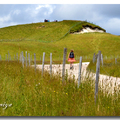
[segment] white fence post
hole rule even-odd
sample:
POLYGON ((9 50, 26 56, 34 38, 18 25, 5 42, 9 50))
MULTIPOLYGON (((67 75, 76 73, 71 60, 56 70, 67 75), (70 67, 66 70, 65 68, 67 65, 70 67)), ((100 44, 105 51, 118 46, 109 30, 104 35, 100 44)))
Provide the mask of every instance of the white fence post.
POLYGON ((101 51, 98 52, 97 63, 96 70, 96 74, 95 87, 95 94, 94 99, 95 97, 95 102, 96 104, 96 100, 98 95, 98 87, 99 79, 100 67, 101 53, 101 51))
POLYGON ((22 63, 23 55, 23 50, 21 53, 21 61, 22 63))
POLYGON ((27 50, 26 52, 26 68, 27 66, 27 50))
POLYGON ((22 63, 24 69, 25 60, 24 56, 22 56, 22 63))
POLYGON ((43 56, 42 67, 42 77, 44 72, 44 68, 45 56, 45 52, 43 52, 43 56))
POLYGON ((36 74, 36 54, 34 52, 34 60, 35 72, 36 74))
POLYGON ((79 87, 81 80, 80 82, 81 78, 81 74, 82 62, 82 57, 80 57, 79 67, 78 78, 78 89, 79 87))
POLYGON ((23 50, 22 52, 22 65, 24 69, 24 59, 23 50))
POLYGON ((21 62, 22 61, 21 58, 21 54, 20 52, 20 57, 19 61, 21 62))
POLYGON ((67 48, 64 48, 63 61, 63 62, 62 75, 62 83, 64 81, 65 75, 65 66, 66 60, 67 48))
POLYGON ((29 65, 30 67, 30 53, 28 53, 28 57, 29 65))
POLYGON ((50 79, 52 76, 52 53, 50 53, 50 79))
POLYGON ((101 57, 102 67, 103 65, 103 55, 101 53, 101 57))

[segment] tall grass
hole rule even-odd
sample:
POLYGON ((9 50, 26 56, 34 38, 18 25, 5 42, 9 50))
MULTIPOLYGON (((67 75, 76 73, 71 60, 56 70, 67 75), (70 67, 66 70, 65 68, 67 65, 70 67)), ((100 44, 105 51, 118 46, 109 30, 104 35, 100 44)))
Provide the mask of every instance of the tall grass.
POLYGON ((94 81, 86 78, 86 79, 82 81, 79 88, 77 88, 77 84, 75 84, 74 79, 68 79, 65 76, 65 80, 62 84, 61 77, 58 75, 53 75, 51 79, 49 73, 47 72, 44 73, 43 78, 41 75, 41 70, 37 70, 35 74, 35 72, 34 68, 30 67, 24 67, 23 69, 21 63, 14 61, 15 62, 8 61, 10 62, 1 61, 0 64, 0 104, 12 104, 12 106, 8 106, 8 108, 4 109, 3 108, 5 107, 0 107, 0 116, 119 116, 120 114, 120 103, 119 101, 120 95, 107 96, 106 94, 103 94, 103 91, 99 90, 98 95, 98 100, 96 104, 95 105, 94 98, 94 81))

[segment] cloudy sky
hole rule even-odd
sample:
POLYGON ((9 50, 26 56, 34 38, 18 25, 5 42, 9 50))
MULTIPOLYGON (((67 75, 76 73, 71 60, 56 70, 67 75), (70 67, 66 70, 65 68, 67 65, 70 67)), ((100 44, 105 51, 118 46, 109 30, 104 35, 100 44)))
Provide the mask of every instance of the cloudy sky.
POLYGON ((44 19, 49 19, 50 21, 59 20, 57 21, 68 20, 86 20, 100 26, 105 29, 106 29, 106 32, 109 33, 116 35, 120 35, 120 4, 79 4, 81 3, 75 4, 70 4, 64 3, 66 4, 61 3, 57 4, 52 3, 40 4, 36 3, 32 4, 17 4, 0 3, 0 28, 15 25, 20 24, 35 23, 40 22, 44 22, 44 19))

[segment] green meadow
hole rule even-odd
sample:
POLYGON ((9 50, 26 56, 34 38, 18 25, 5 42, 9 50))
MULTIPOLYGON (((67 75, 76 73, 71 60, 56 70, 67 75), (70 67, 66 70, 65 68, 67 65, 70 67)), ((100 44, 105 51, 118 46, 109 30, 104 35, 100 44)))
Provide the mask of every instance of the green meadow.
POLYGON ((120 98, 120 94, 108 95, 106 94, 101 90, 98 91, 98 98, 96 103, 96 105, 94 100, 95 86, 95 81, 91 80, 89 77, 82 81, 79 87, 79 89, 76 83, 75 85, 74 79, 68 79, 67 74, 66 74, 64 83, 63 81, 62 83, 61 77, 58 75, 53 75, 51 79, 50 76, 46 71, 42 77, 41 75, 41 71, 37 69, 36 74, 34 68, 28 67, 22 68, 22 67, 21 63, 13 61, 11 62, 2 61, 4 62, 0 62, 0 97, 1 95, 0 104, 4 105, 0 107, 0 116, 119 116, 120 114, 120 108, 119 110, 120 104, 119 100, 120 98))
MULTIPOLYGON (((61 77, 58 75, 53 75, 52 79, 47 71, 45 71, 43 76, 41 76, 41 70, 37 70, 35 74, 34 68, 30 67, 25 67, 23 68, 20 62, 14 60, 14 56, 18 53, 18 57, 20 57, 20 53, 23 51, 25 56, 26 50, 32 56, 32 60, 34 60, 34 53, 36 53, 37 64, 41 64, 40 60, 40 56, 42 57, 44 51, 46 64, 49 64, 50 58, 50 52, 52 55, 53 63, 62 63, 63 57, 63 52, 64 48, 67 48, 67 57, 71 49, 74 49, 75 57, 77 56, 78 60, 75 62, 79 62, 79 57, 83 55, 83 61, 90 62, 89 69, 95 71, 96 67, 96 63, 92 63, 93 54, 98 53, 99 49, 103 55, 108 57, 112 56, 117 57, 120 53, 119 49, 120 45, 120 36, 113 35, 108 33, 91 33, 77 34, 73 34, 73 32, 77 32, 81 30, 84 26, 89 26, 93 29, 97 27, 105 31, 104 29, 97 25, 90 23, 86 21, 65 20, 58 22, 34 23, 22 25, 11 26, 3 28, 0 28, 0 54, 2 59, 0 62, 0 111, 0 116, 120 116, 120 104, 119 100, 120 98, 120 94, 108 95, 103 91, 99 89, 98 94, 98 98, 96 104, 94 100, 95 86, 95 81, 90 79, 89 77, 82 81, 79 88, 77 86, 74 79, 68 79, 67 74, 66 74, 64 83, 61 81, 61 77), (6 54, 8 55, 9 51, 12 61, 6 61, 6 54), (87 55, 88 59, 85 58, 87 55)), ((106 72, 112 75, 119 77, 118 74, 119 66, 110 63, 114 63, 114 60, 109 60, 104 61, 104 68, 106 72), (112 72, 116 70, 118 72, 112 72)), ((106 74, 100 67, 100 72, 106 74)))
POLYGON ((23 51, 25 54, 25 50, 26 51, 32 55, 35 53, 38 60, 39 60, 40 56, 42 56, 44 51, 46 54, 46 60, 49 60, 50 53, 54 54, 53 55, 53 60, 59 60, 59 55, 61 59, 62 56, 63 58, 63 50, 65 46, 67 49, 67 54, 69 53, 71 49, 74 49, 75 56, 89 56, 92 58, 94 53, 96 53, 97 54, 100 49, 102 51, 100 52, 104 55, 102 56, 106 56, 110 57, 111 55, 115 56, 119 55, 120 51, 119 50, 120 42, 120 38, 119 36, 115 36, 107 33, 86 33, 84 34, 70 34, 60 40, 55 42, 45 43, 37 41, 28 41, 10 42, 0 42, 0 47, 1 49, 0 54, 2 57, 4 61, 5 59, 5 54, 8 54, 8 50, 11 55, 11 57, 15 57, 14 56, 17 52, 20 56, 20 52, 23 51))

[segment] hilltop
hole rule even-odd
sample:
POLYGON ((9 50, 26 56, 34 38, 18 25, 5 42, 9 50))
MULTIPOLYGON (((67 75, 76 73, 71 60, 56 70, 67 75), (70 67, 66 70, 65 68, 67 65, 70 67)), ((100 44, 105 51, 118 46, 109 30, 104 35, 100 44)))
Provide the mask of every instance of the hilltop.
POLYGON ((95 30, 96 28, 105 32, 107 30, 105 30, 99 26, 93 24, 85 21, 66 20, 62 20, 64 21, 54 22, 44 22, 28 24, 18 25, 6 27, 0 29, 0 39, 23 39, 38 40, 49 41, 53 40, 51 41, 57 40, 61 38, 65 35, 69 33, 73 33, 82 31, 84 28, 88 27, 95 30))

